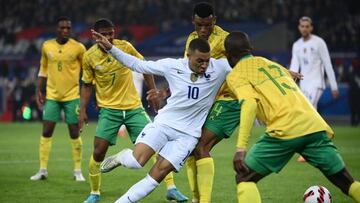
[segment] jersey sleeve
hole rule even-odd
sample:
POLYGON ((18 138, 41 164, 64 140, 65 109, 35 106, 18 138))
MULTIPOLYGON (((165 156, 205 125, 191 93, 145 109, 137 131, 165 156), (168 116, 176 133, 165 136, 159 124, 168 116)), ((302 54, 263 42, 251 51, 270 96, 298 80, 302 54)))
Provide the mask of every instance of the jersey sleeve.
POLYGON ((41 77, 47 77, 48 73, 48 60, 45 49, 45 43, 44 43, 41 50, 41 55, 40 66, 38 76, 41 77))
POLYGON ((296 53, 296 45, 294 44, 292 48, 292 55, 290 65, 290 70, 294 72, 299 72, 300 64, 299 59, 296 53))
POLYGON ((325 68, 325 71, 328 78, 330 84, 331 90, 336 90, 338 89, 336 80, 334 71, 332 66, 328 49, 325 42, 322 39, 319 44, 319 51, 321 59, 322 62, 325 68))
POLYGON ((81 65, 83 61, 84 52, 85 54, 86 50, 85 46, 81 43, 79 43, 79 50, 78 59, 80 62, 81 65))
POLYGON ((154 75, 164 76, 165 72, 165 71, 170 64, 172 62, 168 61, 171 59, 164 59, 156 61, 147 61, 141 60, 133 56, 126 53, 114 46, 107 52, 109 53, 117 60, 125 66, 132 70, 136 72, 147 74, 156 74, 154 75))
POLYGON ((94 79, 94 73, 92 67, 91 67, 88 55, 84 54, 82 65, 82 81, 87 84, 92 84, 94 79))

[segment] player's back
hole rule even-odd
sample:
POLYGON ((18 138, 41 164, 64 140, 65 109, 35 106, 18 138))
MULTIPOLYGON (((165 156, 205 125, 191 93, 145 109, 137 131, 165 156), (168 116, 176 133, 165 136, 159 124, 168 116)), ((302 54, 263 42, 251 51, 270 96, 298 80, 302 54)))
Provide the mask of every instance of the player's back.
POLYGON ((321 117, 311 104, 301 92, 285 68, 274 62, 262 57, 250 57, 240 61, 234 69, 239 75, 239 77, 245 77, 255 90, 258 98, 258 118, 262 120, 267 126, 267 132, 276 137, 285 138, 292 138, 312 133, 325 130, 332 135, 333 133, 331 129, 321 117))

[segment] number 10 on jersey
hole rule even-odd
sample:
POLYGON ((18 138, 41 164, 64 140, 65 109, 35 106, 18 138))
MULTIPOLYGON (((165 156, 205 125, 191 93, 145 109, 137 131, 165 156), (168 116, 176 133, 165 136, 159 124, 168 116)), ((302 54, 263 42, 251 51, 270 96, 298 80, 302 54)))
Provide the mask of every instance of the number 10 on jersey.
POLYGON ((188 99, 198 99, 199 93, 199 88, 197 87, 188 86, 188 99))

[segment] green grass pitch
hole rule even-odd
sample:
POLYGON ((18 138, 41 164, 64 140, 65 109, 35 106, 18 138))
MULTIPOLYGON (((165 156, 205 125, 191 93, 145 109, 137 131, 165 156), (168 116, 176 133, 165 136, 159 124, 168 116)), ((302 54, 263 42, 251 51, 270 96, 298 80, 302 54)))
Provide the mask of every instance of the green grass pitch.
MULTIPOLYGON (((38 161, 38 151, 39 137, 41 133, 41 123, 24 123, 6 124, 2 123, 0 127, 0 203, 36 203, 41 202, 60 203, 78 203, 83 202, 89 193, 88 172, 88 161, 93 148, 93 138, 96 127, 94 123, 88 125, 82 134, 83 142, 83 155, 82 170, 88 182, 75 182, 72 175, 73 171, 73 164, 67 127, 63 124, 58 124, 54 133, 52 150, 50 155, 49 168, 49 180, 34 182, 29 180, 30 176, 37 172, 39 166, 38 161)), ((264 203, 301 203, 304 191, 310 186, 319 184, 328 188, 332 194, 334 203, 353 202, 350 198, 344 195, 328 181, 324 177, 318 170, 305 163, 296 162, 297 155, 289 163, 279 174, 273 174, 259 182, 258 186, 264 203)), ((229 203, 237 202, 232 160, 235 148, 236 139, 232 137, 219 143, 212 152, 215 162, 215 178, 212 198, 214 203, 229 203)), ((123 168, 119 168, 102 176, 102 203, 113 202, 124 193, 133 184, 142 178, 150 168, 151 162, 145 168, 137 171, 123 168)), ((349 170, 356 179, 360 180, 360 128, 343 127, 337 126, 333 128, 336 134, 334 141, 345 161, 349 170)), ((165 197, 166 190, 163 183, 156 190, 141 202, 148 203, 159 203, 166 202, 165 197)), ((190 198, 191 195, 187 180, 185 167, 175 177, 175 181, 178 188, 190 198)), ((118 144, 110 148, 107 155, 111 155, 125 147, 132 147, 128 138, 118 138, 118 144)), ((251 141, 253 143, 262 132, 264 128, 255 128, 251 141)))

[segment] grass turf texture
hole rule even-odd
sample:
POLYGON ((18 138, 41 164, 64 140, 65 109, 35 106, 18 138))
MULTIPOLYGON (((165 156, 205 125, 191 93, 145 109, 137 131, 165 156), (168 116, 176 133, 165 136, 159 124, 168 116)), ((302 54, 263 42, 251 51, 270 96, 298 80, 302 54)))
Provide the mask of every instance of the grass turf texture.
MULTIPOLYGON (((93 139, 96 125, 93 123, 86 127, 82 134, 83 144, 83 156, 82 169, 87 182, 74 182, 73 177, 73 166, 68 131, 65 124, 58 124, 54 133, 52 149, 48 168, 49 174, 49 179, 45 181, 30 181, 29 177, 37 172, 39 166, 38 159, 38 153, 39 137, 41 133, 41 123, 21 123, 9 124, 0 123, 0 203, 11 203, 23 202, 32 203, 43 202, 58 203, 70 203, 83 202, 89 194, 88 171, 89 158, 93 148, 93 139)), ((329 189, 333 197, 333 202, 352 202, 352 200, 335 187, 316 169, 305 163, 300 163, 296 161, 297 156, 295 156, 279 174, 273 174, 259 182, 258 186, 264 203, 277 203, 281 202, 298 203, 302 202, 303 193, 310 185, 322 185, 329 189)), ((215 162, 215 178, 212 199, 214 203, 237 202, 236 197, 234 174, 232 167, 232 160, 235 148, 236 138, 232 137, 219 143, 212 152, 215 162)), ((102 176, 102 191, 101 202, 113 202, 119 197, 126 192, 128 188, 142 178, 152 165, 151 160, 145 168, 137 171, 123 168, 118 168, 111 172, 102 176)), ((356 179, 360 180, 360 128, 342 127, 334 127, 336 135, 334 141, 345 161, 349 170, 356 179)), ((185 166, 175 177, 176 186, 187 196, 192 197, 187 181, 185 166)), ((141 202, 147 203, 160 202, 166 202, 165 197, 166 187, 162 184, 156 190, 141 202)), ((127 137, 118 139, 118 144, 110 148, 107 155, 111 155, 126 147, 132 147, 130 141, 127 137)), ((263 128, 255 128, 251 141, 252 144, 263 131, 263 128)))

